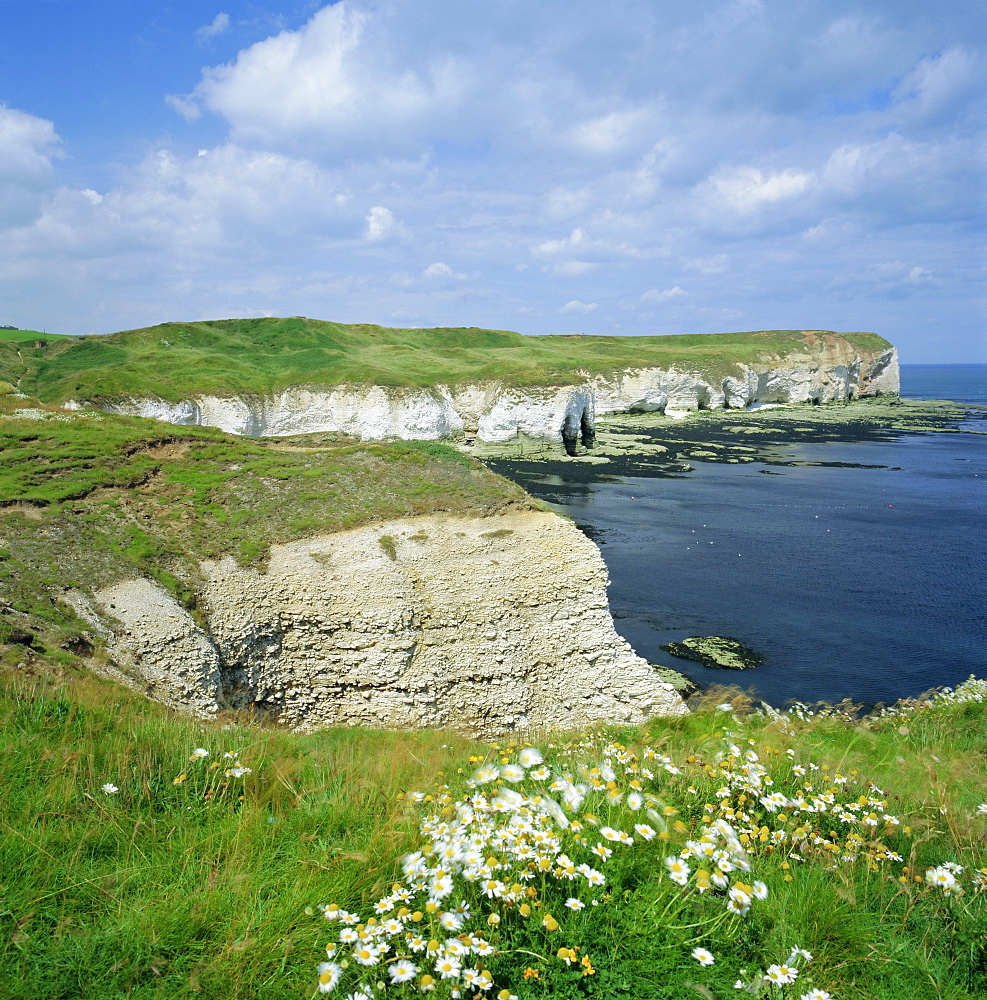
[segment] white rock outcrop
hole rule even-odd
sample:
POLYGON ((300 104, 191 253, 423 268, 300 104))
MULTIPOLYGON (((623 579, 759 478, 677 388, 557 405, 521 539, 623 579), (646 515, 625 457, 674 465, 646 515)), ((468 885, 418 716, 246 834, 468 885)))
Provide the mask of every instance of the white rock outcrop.
MULTIPOLYGON (((414 440, 472 440, 493 445, 526 440, 566 446, 571 452, 577 443, 592 441, 596 416, 616 412, 655 411, 678 414, 701 409, 745 408, 764 403, 827 402, 899 390, 899 367, 895 348, 872 351, 858 349, 837 334, 807 331, 805 352, 774 356, 766 352, 758 362, 735 363, 724 376, 672 367, 637 368, 581 377, 577 383, 555 387, 520 388, 495 381, 403 389, 379 386, 293 387, 269 395, 205 396, 174 403, 148 398, 133 398, 102 406, 104 410, 159 419, 173 424, 214 426, 236 434, 275 436, 330 431, 369 441, 399 438, 414 440)), ((84 404, 74 400, 66 406, 77 408, 84 404)))
POLYGON ((488 738, 519 729, 567 728, 601 722, 638 723, 653 715, 685 713, 681 697, 615 633, 606 598, 607 572, 597 547, 569 522, 548 512, 518 511, 487 517, 437 516, 403 519, 273 547, 266 570, 243 569, 231 558, 203 563, 197 599, 207 616, 203 629, 164 590, 148 580, 132 580, 97 592, 83 611, 115 629, 111 649, 121 666, 155 698, 179 708, 210 714, 224 704, 264 710, 283 723, 305 732, 327 726, 446 727, 488 738))

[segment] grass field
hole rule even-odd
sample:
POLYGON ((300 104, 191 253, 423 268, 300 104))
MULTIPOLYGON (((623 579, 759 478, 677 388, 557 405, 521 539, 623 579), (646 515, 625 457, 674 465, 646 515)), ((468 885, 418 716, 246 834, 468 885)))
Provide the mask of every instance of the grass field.
POLYGON ((984 686, 888 717, 861 721, 838 713, 752 714, 744 697, 715 692, 695 714, 633 730, 541 735, 542 764, 519 744, 484 745, 439 732, 398 733, 351 729, 300 736, 229 718, 206 724, 183 718, 73 666, 18 668, 8 651, 0 671, 0 709, 6 752, 0 757, 1 959, 3 997, 27 1000, 317 997, 319 966, 332 995, 388 997, 461 996, 672 999, 747 996, 848 1000, 969 1000, 987 995, 987 784, 984 686), (436 965, 466 948, 457 978, 442 979, 436 965), (564 827, 541 810, 532 795, 561 802, 564 827), (488 874, 465 877, 472 857, 488 874), (356 954, 366 945, 373 961, 362 965, 356 954), (402 856, 425 851, 403 867, 402 856))
MULTIPOLYGON (((523 336, 515 332, 474 329, 391 329, 368 325, 350 325, 293 317, 164 324, 150 328, 82 338, 50 338, 47 346, 37 349, 0 337, 0 378, 51 404, 72 398, 104 402, 135 395, 154 396, 173 401, 201 394, 266 393, 294 385, 375 384, 385 386, 424 386, 494 379, 525 386, 565 384, 578 373, 604 373, 635 366, 676 365, 688 370, 723 375, 733 372, 737 363, 765 357, 782 358, 807 346, 801 330, 651 337, 523 336)), ((891 345, 871 332, 840 334, 860 349, 883 350, 891 345)))
POLYGON ((33 342, 37 340, 66 341, 76 339, 70 336, 58 334, 50 334, 38 331, 30 330, 24 330, 0 329, 0 341, 21 342, 33 342))

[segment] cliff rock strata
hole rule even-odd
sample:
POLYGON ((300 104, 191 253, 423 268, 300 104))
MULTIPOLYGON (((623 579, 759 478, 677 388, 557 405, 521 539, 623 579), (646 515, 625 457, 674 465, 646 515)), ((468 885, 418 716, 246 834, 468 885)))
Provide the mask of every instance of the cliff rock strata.
POLYGON ((638 723, 652 715, 685 713, 681 698, 615 633, 606 600, 607 571, 594 544, 568 522, 550 513, 524 511, 483 518, 437 516, 397 520, 272 548, 267 570, 244 569, 231 558, 203 563, 198 602, 206 609, 207 625, 202 629, 170 596, 149 580, 129 580, 73 602, 87 617, 115 630, 110 649, 125 671, 159 701, 201 714, 214 712, 223 704, 264 709, 283 723, 304 731, 335 725, 402 727, 449 727, 487 738, 516 729, 582 726, 600 721, 638 723))
POLYGON ((158 399, 135 398, 103 407, 110 411, 155 418, 175 424, 214 426, 236 434, 273 436, 332 431, 364 440, 402 439, 473 441, 493 445, 528 440, 564 446, 570 451, 593 440, 596 416, 615 412, 654 411, 676 414, 702 409, 745 408, 756 404, 821 402, 899 391, 899 369, 895 348, 869 351, 857 348, 835 333, 805 333, 805 351, 778 356, 765 353, 756 361, 731 363, 720 370, 693 371, 678 366, 629 369, 581 377, 578 383, 553 387, 515 387, 495 381, 401 389, 378 386, 292 387, 271 395, 209 396, 173 403, 158 399))

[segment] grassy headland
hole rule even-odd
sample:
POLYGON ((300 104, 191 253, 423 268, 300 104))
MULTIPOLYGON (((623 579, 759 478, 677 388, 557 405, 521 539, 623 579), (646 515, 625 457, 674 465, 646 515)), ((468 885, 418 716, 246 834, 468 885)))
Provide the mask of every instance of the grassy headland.
MULTIPOLYGON (((524 336, 514 332, 477 329, 392 329, 369 325, 351 325, 294 317, 161 324, 149 328, 81 338, 53 338, 41 349, 0 338, 0 378, 46 402, 59 403, 71 398, 106 401, 139 395, 174 401, 201 394, 267 393, 296 385, 374 384, 383 386, 414 387, 499 379, 511 384, 551 386, 568 383, 577 372, 604 373, 624 368, 675 365, 686 370, 725 375, 735 371, 736 363, 803 352, 819 333, 794 330, 648 337, 524 336)), ((838 335, 860 349, 883 350, 891 345, 874 333, 846 333, 838 335)))

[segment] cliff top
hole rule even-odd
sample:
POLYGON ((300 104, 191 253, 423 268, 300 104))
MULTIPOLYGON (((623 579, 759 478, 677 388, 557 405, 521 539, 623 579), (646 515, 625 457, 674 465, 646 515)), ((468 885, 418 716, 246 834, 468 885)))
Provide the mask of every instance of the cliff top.
POLYGON ((892 346, 877 334, 787 330, 645 337, 561 336, 524 336, 515 332, 472 328, 400 329, 290 317, 165 323, 154 327, 83 338, 51 337, 43 347, 33 347, 34 334, 0 339, 0 378, 50 403, 75 399, 108 401, 141 394, 173 401, 203 394, 265 393, 296 385, 374 384, 401 388, 493 380, 519 385, 555 385, 569 383, 581 373, 600 374, 628 368, 677 366, 690 371, 729 373, 739 362, 778 359, 817 350, 820 343, 845 341, 858 350, 881 351, 892 346))
POLYGON ((113 415, 68 412, 9 395, 0 397, 0 604, 17 612, 0 618, 0 646, 10 628, 72 628, 72 616, 58 598, 66 588, 92 589, 140 574, 156 579, 181 600, 189 600, 199 560, 229 554, 246 564, 264 561, 270 545, 337 531, 376 521, 428 513, 490 513, 509 507, 541 507, 520 489, 452 448, 424 441, 361 445, 318 434, 270 442, 235 437, 209 428, 171 428, 151 420, 113 415))

